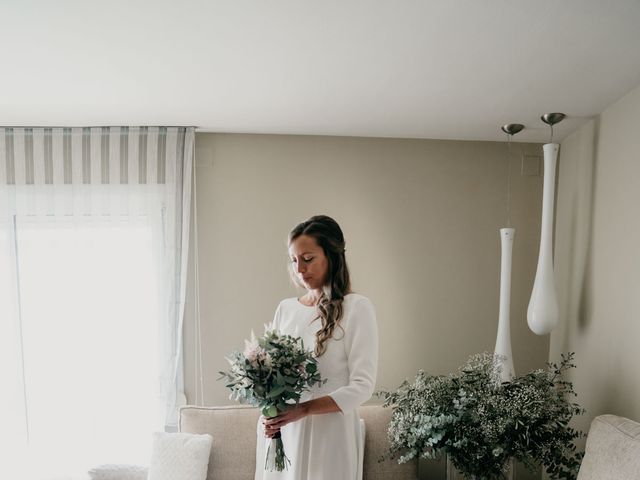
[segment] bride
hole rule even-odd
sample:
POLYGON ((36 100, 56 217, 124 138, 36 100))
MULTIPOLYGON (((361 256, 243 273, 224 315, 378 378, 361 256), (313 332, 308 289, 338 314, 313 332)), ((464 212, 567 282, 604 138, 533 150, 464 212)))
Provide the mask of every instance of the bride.
POLYGON ((255 480, 361 480, 364 442, 360 429, 360 421, 357 408, 371 397, 375 387, 378 355, 378 333, 374 306, 368 298, 351 290, 343 232, 336 221, 326 215, 312 217, 296 226, 289 234, 288 243, 292 281, 307 291, 303 296, 284 299, 277 307, 272 326, 285 334, 302 337, 306 348, 313 346, 321 377, 327 381, 304 395, 299 404, 272 418, 259 417, 255 480), (281 433, 287 457, 292 461, 287 470, 280 472, 264 471, 268 438, 281 433))

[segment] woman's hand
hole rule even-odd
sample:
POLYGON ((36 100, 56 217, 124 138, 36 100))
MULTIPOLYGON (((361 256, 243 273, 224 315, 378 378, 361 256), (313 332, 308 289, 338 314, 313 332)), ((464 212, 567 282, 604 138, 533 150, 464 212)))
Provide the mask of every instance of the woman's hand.
POLYGON ((267 418, 264 419, 265 433, 266 437, 271 438, 284 426, 290 423, 301 419, 308 415, 308 411, 304 403, 302 403, 291 407, 286 411, 279 414, 275 417, 267 418))

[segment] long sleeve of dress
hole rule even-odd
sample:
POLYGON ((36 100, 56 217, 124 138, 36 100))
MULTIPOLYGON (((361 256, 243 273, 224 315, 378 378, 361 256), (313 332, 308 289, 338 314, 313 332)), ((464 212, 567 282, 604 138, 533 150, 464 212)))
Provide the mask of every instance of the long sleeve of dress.
POLYGON ((337 404, 343 414, 354 410, 370 398, 374 391, 377 373, 378 353, 378 332, 375 309, 370 300, 365 297, 359 300, 345 318, 342 324, 344 331, 344 345, 347 358, 349 374, 349 383, 339 388, 329 394, 337 404))

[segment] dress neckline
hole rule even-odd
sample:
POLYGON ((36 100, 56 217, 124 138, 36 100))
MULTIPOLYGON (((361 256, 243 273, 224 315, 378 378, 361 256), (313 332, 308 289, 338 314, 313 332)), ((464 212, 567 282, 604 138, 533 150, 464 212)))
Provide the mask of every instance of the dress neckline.
POLYGON ((317 306, 315 305, 307 305, 301 302, 299 298, 297 296, 296 298, 296 302, 301 306, 308 308, 314 308, 317 306))
MULTIPOLYGON (((301 302, 300 299, 301 298, 296 297, 296 303, 301 306, 308 308, 314 308, 318 305, 307 305, 301 302)), ((347 293, 349 294, 346 294, 344 298, 345 298, 350 295, 352 295, 352 293, 347 293)))

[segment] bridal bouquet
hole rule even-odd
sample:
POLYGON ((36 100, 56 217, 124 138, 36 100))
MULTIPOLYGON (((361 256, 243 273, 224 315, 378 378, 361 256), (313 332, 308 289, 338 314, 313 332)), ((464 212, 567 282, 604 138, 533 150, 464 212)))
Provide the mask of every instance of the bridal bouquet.
MULTIPOLYGON (((281 334, 275 330, 266 329, 265 334, 257 340, 252 332, 250 341, 245 340, 245 348, 242 353, 235 351, 227 359, 230 364, 230 370, 221 373, 221 378, 227 380, 226 386, 231 390, 230 399, 257 406, 265 417, 273 417, 287 409, 290 404, 297 404, 303 392, 315 385, 324 383, 317 369, 317 361, 311 352, 304 349, 303 339, 281 334)), ((283 471, 291 461, 286 457, 280 431, 271 440, 266 456, 265 469, 283 471)))
POLYGON ((499 357, 488 354, 472 356, 459 373, 446 376, 431 376, 420 370, 413 383, 405 382, 394 392, 379 392, 385 399, 385 406, 392 406, 393 412, 388 432, 391 447, 387 457, 401 456, 397 462, 402 463, 416 457, 433 458, 446 453, 457 470, 467 478, 490 480, 503 478, 508 462, 513 458, 531 469, 541 463, 551 479, 575 479, 584 453, 576 451, 575 440, 585 435, 569 427, 569 420, 585 411, 578 405, 570 402, 569 397, 575 396, 572 384, 561 377, 564 372, 572 367, 573 354, 563 355, 560 364, 550 363, 547 370, 536 370, 503 383, 499 381, 500 367, 499 357))

